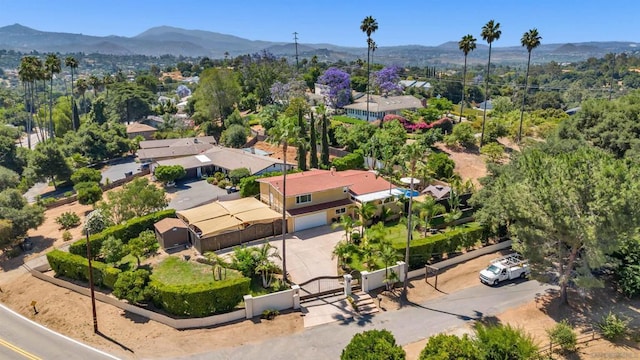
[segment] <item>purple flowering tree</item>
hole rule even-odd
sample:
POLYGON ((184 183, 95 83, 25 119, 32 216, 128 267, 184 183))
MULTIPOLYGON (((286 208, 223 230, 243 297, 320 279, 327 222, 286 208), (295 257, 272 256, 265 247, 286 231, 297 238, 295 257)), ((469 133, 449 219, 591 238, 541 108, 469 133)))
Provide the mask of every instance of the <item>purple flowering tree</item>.
POLYGON ((394 95, 402 93, 402 89, 399 84, 400 77, 399 76, 399 68, 396 66, 389 66, 391 67, 386 67, 379 71, 374 73, 374 77, 375 85, 383 96, 394 95))
POLYGON ((305 93, 306 85, 303 81, 293 80, 285 84, 277 80, 270 88, 271 99, 273 103, 283 105, 284 107, 288 106, 290 100, 297 97, 304 97, 305 93))
POLYGON ((326 105, 333 108, 340 108, 350 103, 351 94, 350 79, 349 74, 337 68, 332 67, 326 70, 318 79, 318 83, 321 84, 326 85, 327 89, 326 93, 324 94, 326 105))

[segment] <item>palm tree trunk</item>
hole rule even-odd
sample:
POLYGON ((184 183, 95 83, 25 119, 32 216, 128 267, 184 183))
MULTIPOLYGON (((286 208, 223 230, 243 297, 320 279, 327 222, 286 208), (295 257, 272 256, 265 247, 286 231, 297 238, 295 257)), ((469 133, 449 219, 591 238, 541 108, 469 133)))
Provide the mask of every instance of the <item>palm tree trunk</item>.
POLYGON ((286 219, 286 186, 287 164, 287 145, 286 140, 283 144, 283 159, 284 163, 283 170, 283 182, 282 205, 282 251, 283 273, 283 279, 286 284, 288 281, 286 265, 286 232, 287 228, 286 219))
POLYGON ((522 99, 521 110, 519 128, 517 143, 519 144, 522 138, 522 132, 523 118, 525 103, 527 91, 529 70, 530 68, 531 51, 529 51, 528 56, 527 71, 526 69, 525 83, 523 91, 523 97, 522 99))
POLYGON ((53 73, 51 73, 50 83, 49 100, 49 136, 52 141, 54 138, 54 130, 52 118, 52 110, 53 102, 52 93, 53 73))
POLYGON ((459 122, 461 122, 462 121, 463 111, 465 96, 466 74, 467 66, 467 55, 465 52, 464 65, 463 75, 462 82, 462 97, 460 111, 459 122))
POLYGON ((367 110, 366 119, 368 123, 369 121, 369 114, 370 88, 370 40, 366 43, 368 44, 367 53, 367 84, 366 88, 367 96, 367 103, 366 112, 367 110))
POLYGON ((72 120, 72 125, 74 132, 77 131, 76 126, 76 121, 75 117, 76 113, 74 109, 75 98, 73 89, 74 81, 74 71, 72 66, 71 71, 71 95, 70 93, 71 98, 71 102, 72 120))
POLYGON ((489 98, 488 89, 490 73, 490 64, 492 45, 493 44, 489 43, 489 52, 487 70, 487 77, 485 81, 485 96, 483 116, 482 127, 480 142, 480 147, 484 146, 483 145, 484 140, 485 124, 486 120, 487 102, 489 98))

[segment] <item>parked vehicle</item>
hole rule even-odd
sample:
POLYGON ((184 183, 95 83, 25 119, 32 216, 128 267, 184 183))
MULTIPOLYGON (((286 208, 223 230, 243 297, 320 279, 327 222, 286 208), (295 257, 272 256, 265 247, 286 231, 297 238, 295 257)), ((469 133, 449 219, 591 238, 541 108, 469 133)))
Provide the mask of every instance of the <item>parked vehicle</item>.
POLYGON ((481 282, 486 284, 495 286, 502 281, 520 278, 526 278, 530 273, 530 269, 527 261, 520 255, 515 253, 492 260, 489 266, 481 271, 479 277, 481 282))

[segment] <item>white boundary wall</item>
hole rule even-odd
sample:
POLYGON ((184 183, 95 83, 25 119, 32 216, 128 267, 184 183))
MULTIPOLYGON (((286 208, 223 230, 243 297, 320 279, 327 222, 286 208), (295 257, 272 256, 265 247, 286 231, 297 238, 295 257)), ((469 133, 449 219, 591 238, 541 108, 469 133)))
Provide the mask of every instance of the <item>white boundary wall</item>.
POLYGON ((273 310, 300 309, 299 289, 300 289, 298 285, 293 285, 292 289, 270 294, 254 297, 251 295, 246 295, 244 296, 246 319, 250 319, 256 316, 261 315, 263 311, 272 309, 273 310))

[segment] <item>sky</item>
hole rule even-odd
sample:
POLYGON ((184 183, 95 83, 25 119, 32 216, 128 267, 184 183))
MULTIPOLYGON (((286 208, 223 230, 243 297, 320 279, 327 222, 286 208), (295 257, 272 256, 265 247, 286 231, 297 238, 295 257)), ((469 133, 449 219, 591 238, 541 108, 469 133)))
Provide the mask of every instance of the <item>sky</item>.
POLYGON ((619 41, 640 42, 640 28, 638 24, 640 0, 473 0, 440 1, 426 0, 371 0, 367 1, 355 0, 199 0, 193 1, 153 0, 0 0, 0 27, 18 23, 38 30, 77 33, 99 36, 114 35, 132 37, 152 27, 164 25, 229 34, 252 40, 293 42, 293 33, 298 32, 299 43, 330 43, 336 45, 366 47, 366 35, 359 29, 361 21, 367 16, 374 16, 380 28, 371 36, 378 46, 413 45, 436 46, 448 41, 457 41, 466 34, 471 34, 483 43, 480 33, 483 24, 492 19, 500 23, 502 34, 494 46, 519 46, 522 34, 532 28, 537 28, 544 43, 571 43, 593 41, 619 41))

